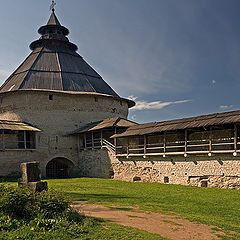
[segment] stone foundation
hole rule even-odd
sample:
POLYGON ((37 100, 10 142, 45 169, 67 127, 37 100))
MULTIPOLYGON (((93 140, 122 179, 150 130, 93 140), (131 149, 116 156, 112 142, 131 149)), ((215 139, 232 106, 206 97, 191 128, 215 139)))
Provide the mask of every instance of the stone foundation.
POLYGON ((170 184, 177 184, 204 187, 216 187, 228 189, 240 189, 240 159, 236 158, 231 159, 233 156, 221 156, 213 158, 203 157, 197 158, 193 156, 187 160, 185 159, 170 159, 158 161, 159 160, 144 160, 134 159, 130 160, 122 159, 112 159, 112 165, 114 173, 114 179, 118 180, 129 181, 156 182, 170 184))
POLYGON ((206 176, 204 177, 190 177, 189 180, 189 185, 193 186, 204 187, 216 187, 224 189, 236 189, 240 190, 240 177, 238 176, 227 176, 229 177, 223 176, 206 176))

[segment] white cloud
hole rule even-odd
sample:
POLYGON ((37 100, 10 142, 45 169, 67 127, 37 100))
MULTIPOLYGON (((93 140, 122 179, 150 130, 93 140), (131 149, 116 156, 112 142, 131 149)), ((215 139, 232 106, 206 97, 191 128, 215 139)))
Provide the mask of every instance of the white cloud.
POLYGON ((233 108, 233 105, 220 105, 219 108, 223 110, 231 108, 233 108))
POLYGON ((130 118, 130 120, 135 121, 136 121, 136 115, 132 115, 130 118))
POLYGON ((216 84, 216 80, 212 80, 212 84, 216 84))
POLYGON ((149 109, 154 110, 161 109, 170 105, 185 103, 189 102, 191 100, 181 100, 179 101, 166 102, 156 101, 151 102, 141 101, 136 101, 136 106, 131 109, 133 110, 144 110, 149 109))
POLYGON ((138 98, 136 96, 132 95, 128 96, 127 99, 129 99, 133 101, 134 101, 138 98))
POLYGON ((0 68, 0 77, 5 79, 2 80, 7 80, 4 78, 6 78, 12 73, 8 71, 0 68))

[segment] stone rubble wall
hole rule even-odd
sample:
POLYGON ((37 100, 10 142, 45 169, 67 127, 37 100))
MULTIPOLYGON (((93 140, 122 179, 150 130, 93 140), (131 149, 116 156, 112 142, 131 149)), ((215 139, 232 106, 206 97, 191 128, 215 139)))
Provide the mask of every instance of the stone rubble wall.
POLYGON ((166 161, 125 161, 127 160, 117 161, 116 160, 112 163, 114 174, 114 179, 118 180, 131 181, 135 179, 145 182, 154 182, 186 185, 204 187, 214 187, 234 189, 240 189, 240 159, 236 160, 222 160, 220 161, 212 159, 214 160, 202 160, 193 162, 191 161, 178 161, 174 162, 165 160, 166 161))
POLYGON ((107 179, 112 178, 114 173, 112 168, 111 159, 114 159, 113 153, 104 148, 103 149, 85 150, 80 152, 79 156, 78 167, 80 170, 80 174, 82 177, 103 178, 107 179))
POLYGON ((205 178, 199 177, 191 177, 189 180, 189 185, 193 186, 204 187, 216 187, 224 189, 236 189, 240 190, 240 176, 205 176, 205 178))
POLYGON ((230 155, 221 155, 210 158, 205 156, 190 156, 186 162, 185 158, 175 157, 170 159, 166 158, 165 160, 156 158, 143 160, 143 158, 139 159, 132 158, 130 159, 122 158, 124 159, 118 159, 114 157, 114 153, 105 149, 100 149, 98 150, 88 150, 80 152, 79 159, 79 167, 81 170, 81 176, 101 178, 111 178, 116 180, 129 181, 156 182, 161 183, 186 185, 202 187, 215 187, 233 189, 240 189, 240 158, 233 157, 230 155))

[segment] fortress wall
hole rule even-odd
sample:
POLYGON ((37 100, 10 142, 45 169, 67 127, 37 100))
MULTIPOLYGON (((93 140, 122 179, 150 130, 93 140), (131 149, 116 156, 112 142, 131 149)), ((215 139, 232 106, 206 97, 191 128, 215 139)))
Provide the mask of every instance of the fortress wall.
POLYGON ((216 187, 225 188, 240 189, 240 157, 224 156, 214 156, 210 158, 202 156, 192 156, 185 159, 180 157, 169 158, 164 159, 150 158, 145 160, 141 159, 124 159, 116 160, 112 163, 114 174, 114 180, 134 181, 136 179, 146 182, 155 182, 186 185, 216 187))
POLYGON ((81 176, 87 177, 106 178, 111 178, 116 180, 129 181, 155 182, 171 184, 179 184, 183 185, 215 187, 233 189, 240 189, 240 157, 234 157, 231 155, 212 156, 211 158, 204 156, 189 156, 186 161, 184 157, 166 158, 167 159, 159 158, 144 159, 142 158, 132 158, 128 159, 124 158, 120 159, 115 158, 113 153, 105 149, 100 150, 87 150, 80 152, 78 165, 81 172, 81 176))
POLYGON ((106 179, 113 178, 113 172, 112 165, 111 163, 114 158, 114 157, 113 153, 104 148, 103 149, 85 150, 80 152, 79 157, 78 166, 82 177, 104 178, 106 179))

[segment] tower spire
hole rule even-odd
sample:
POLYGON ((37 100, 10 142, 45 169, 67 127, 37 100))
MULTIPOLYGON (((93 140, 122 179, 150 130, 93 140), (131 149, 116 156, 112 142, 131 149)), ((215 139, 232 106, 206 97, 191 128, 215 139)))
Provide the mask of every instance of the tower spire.
POLYGON ((50 5, 50 9, 53 13, 55 11, 55 7, 56 5, 55 1, 52 1, 52 4, 50 5))

